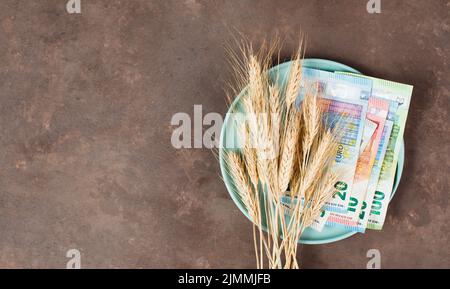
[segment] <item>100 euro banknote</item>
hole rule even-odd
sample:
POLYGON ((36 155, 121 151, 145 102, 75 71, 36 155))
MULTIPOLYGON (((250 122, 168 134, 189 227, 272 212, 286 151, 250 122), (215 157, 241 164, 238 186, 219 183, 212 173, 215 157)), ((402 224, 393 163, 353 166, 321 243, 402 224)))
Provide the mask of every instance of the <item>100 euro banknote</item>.
POLYGON ((394 115, 392 132, 389 139, 387 148, 376 190, 368 221, 367 228, 378 230, 382 229, 385 219, 389 202, 393 188, 400 149, 403 141, 403 136, 405 128, 413 90, 413 86, 371 77, 358 75, 353 76, 373 80, 372 95, 396 103, 398 107, 394 115))
POLYGON ((356 231, 360 232, 364 232, 367 227, 371 209, 375 198, 376 198, 376 190, 383 162, 387 148, 388 142, 392 131, 393 121, 388 119, 385 122, 377 154, 372 170, 370 178, 368 185, 365 199, 362 205, 361 210, 359 214, 358 226, 356 231))
POLYGON ((369 216, 369 209, 371 206, 375 191, 374 186, 377 182, 380 170, 378 169, 380 160, 384 159, 384 154, 386 150, 389 136, 391 129, 389 128, 385 129, 390 103, 389 101, 373 97, 371 98, 376 104, 371 106, 367 115, 369 120, 377 124, 377 131, 373 136, 370 150, 372 159, 370 164, 370 173, 368 177, 364 196, 359 202, 358 207, 359 205, 358 221, 357 226, 353 229, 359 232, 365 232, 366 227, 369 216))

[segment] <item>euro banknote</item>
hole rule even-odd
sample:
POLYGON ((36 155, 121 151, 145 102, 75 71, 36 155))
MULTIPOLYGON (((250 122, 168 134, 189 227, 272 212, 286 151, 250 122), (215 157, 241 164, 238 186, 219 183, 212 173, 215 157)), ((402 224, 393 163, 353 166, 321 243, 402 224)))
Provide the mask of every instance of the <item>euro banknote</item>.
POLYGON ((388 113, 389 103, 388 101, 374 97, 370 97, 368 105, 368 110, 366 116, 366 123, 364 130, 372 131, 373 123, 376 127, 372 134, 368 133, 363 133, 367 139, 365 147, 361 147, 353 182, 353 186, 347 211, 345 214, 341 213, 331 213, 326 224, 333 225, 339 225, 355 231, 360 231, 358 224, 361 210, 363 207, 372 170, 377 154, 383 131, 385 121, 388 113))
POLYGON ((310 226, 310 228, 311 228, 318 232, 322 232, 325 226, 331 212, 323 210, 322 210, 321 214, 316 218, 310 226))
POLYGON ((400 149, 403 141, 403 135, 404 133, 413 90, 413 86, 372 77, 357 75, 353 76, 373 80, 372 95, 376 97, 382 98, 395 103, 398 107, 393 117, 393 126, 379 178, 375 193, 374 199, 369 216, 367 228, 377 230, 381 230, 383 226, 385 219, 389 202, 393 188, 400 149))
POLYGON ((372 170, 367 190, 365 199, 362 205, 358 223, 357 232, 364 232, 367 227, 368 222, 370 213, 374 200, 377 186, 383 162, 387 148, 393 125, 393 121, 389 120, 385 120, 384 127, 377 154, 372 170))
MULTIPOLYGON (((302 87, 313 84, 317 85, 319 95, 321 95, 324 114, 324 121, 327 126, 332 128, 338 125, 342 130, 340 133, 338 149, 331 167, 332 171, 339 175, 339 180, 335 185, 335 192, 332 197, 323 208, 328 211, 345 213, 347 210, 353 185, 353 181, 357 163, 363 132, 365 122, 369 96, 371 95, 372 82, 368 79, 347 75, 341 75, 329 72, 319 70, 304 68, 302 87)), ((305 89, 300 89, 298 101, 301 102, 305 89)))

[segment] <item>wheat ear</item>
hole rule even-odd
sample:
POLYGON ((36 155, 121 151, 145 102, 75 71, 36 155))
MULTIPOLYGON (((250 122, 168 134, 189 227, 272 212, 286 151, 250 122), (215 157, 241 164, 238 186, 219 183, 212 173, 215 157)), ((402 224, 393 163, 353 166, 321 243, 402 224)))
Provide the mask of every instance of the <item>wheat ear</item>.
MULTIPOLYGON (((227 165, 235 186, 238 194, 243 204, 254 224, 259 227, 260 237, 260 249, 262 250, 262 243, 263 241, 262 236, 261 213, 258 194, 257 189, 253 191, 248 181, 247 175, 245 171, 245 166, 244 162, 239 154, 234 152, 226 152, 227 165)), ((263 268, 263 258, 262 251, 259 252, 258 253, 258 249, 256 235, 256 231, 253 227, 254 240, 255 252, 257 263, 257 268, 263 268)))
POLYGON ((295 107, 295 101, 298 95, 301 82, 302 73, 301 50, 301 44, 299 49, 291 64, 287 86, 285 92, 285 117, 281 145, 281 157, 279 163, 278 177, 279 189, 282 192, 286 191, 292 176, 296 157, 296 151, 300 129, 300 114, 295 107))

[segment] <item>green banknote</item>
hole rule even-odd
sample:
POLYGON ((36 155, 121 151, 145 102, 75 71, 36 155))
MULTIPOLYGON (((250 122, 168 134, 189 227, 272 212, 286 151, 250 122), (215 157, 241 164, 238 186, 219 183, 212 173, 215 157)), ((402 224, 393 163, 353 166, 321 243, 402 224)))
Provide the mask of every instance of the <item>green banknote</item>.
POLYGON ((396 110, 390 116, 393 120, 393 125, 386 152, 383 162, 370 213, 368 221, 367 228, 377 230, 381 230, 383 226, 385 219, 389 202, 394 184, 397 165, 408 113, 412 96, 413 86, 371 77, 363 76, 359 76, 373 80, 372 95, 376 97, 388 100, 396 106, 398 106, 396 110))

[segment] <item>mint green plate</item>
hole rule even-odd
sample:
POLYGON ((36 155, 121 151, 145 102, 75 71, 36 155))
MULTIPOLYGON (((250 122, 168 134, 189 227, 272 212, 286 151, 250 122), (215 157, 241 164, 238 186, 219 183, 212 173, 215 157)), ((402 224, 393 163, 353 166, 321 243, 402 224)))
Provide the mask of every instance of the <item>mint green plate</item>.
MULTIPOLYGON (((234 189, 233 182, 227 171, 224 158, 223 149, 225 146, 225 137, 235 137, 233 122, 229 120, 229 114, 227 114, 222 128, 221 135, 219 157, 222 176, 228 191, 232 199, 245 216, 250 219, 237 194, 234 189)), ((309 228, 305 230, 299 241, 301 244, 323 244, 335 242, 349 237, 357 233, 341 227, 325 227, 322 232, 318 232, 309 228)), ((334 72, 336 71, 349 72, 361 74, 360 72, 350 67, 340 63, 332 61, 320 59, 305 59, 303 63, 304 67, 319 69, 334 72)), ((397 168, 395 180, 391 196, 391 200, 398 187, 402 173, 404 162, 404 146, 402 142, 397 168)), ((280 81, 283 81, 292 62, 287 62, 274 67, 270 71, 270 73, 278 73, 280 76, 280 81)), ((242 93, 235 99, 228 112, 229 113, 235 110, 239 103, 242 93)))

